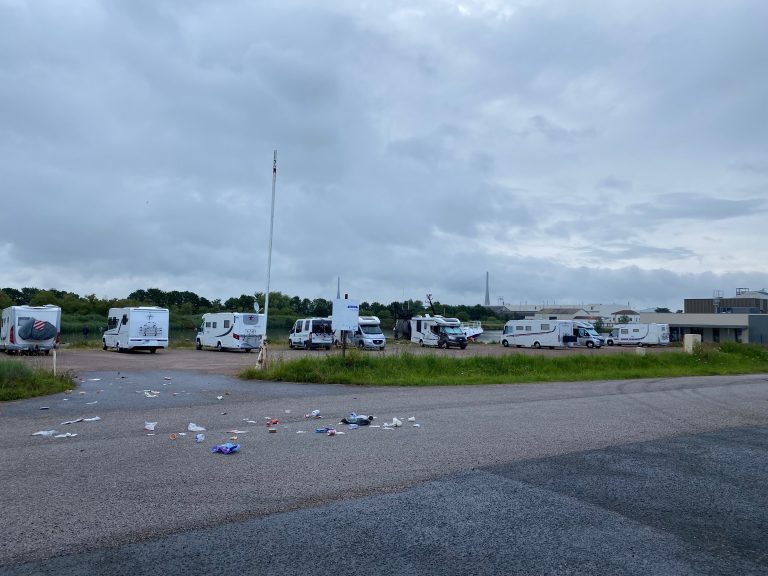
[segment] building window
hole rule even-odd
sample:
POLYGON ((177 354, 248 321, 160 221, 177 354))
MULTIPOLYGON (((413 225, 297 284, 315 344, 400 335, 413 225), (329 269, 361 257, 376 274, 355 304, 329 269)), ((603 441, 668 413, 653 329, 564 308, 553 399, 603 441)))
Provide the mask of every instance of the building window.
POLYGON ((720 341, 720 329, 718 328, 713 328, 712 331, 713 342, 719 343, 720 341))

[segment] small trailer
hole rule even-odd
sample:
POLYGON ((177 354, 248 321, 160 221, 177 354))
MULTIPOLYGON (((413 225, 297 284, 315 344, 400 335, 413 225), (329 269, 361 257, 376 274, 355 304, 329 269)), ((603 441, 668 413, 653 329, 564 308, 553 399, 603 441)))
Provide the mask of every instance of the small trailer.
POLYGON ((8 354, 21 353, 40 353, 49 354, 50 350, 57 348, 60 342, 61 308, 53 305, 33 306, 22 305, 4 308, 0 322, 0 350, 4 350, 8 354))
POLYGON ((612 330, 610 335, 606 337, 606 344, 610 346, 632 345, 633 346, 654 346, 659 345, 664 346, 668 345, 670 341, 669 334, 669 324, 647 323, 630 323, 616 326, 612 330))
POLYGON ((265 335, 265 314, 237 312, 221 312, 203 314, 202 323, 196 336, 196 349, 201 350, 205 347, 212 347, 219 351, 230 350, 241 350, 248 352, 254 349, 260 349, 265 335))
POLYGON ((410 321, 410 327, 411 341, 419 344, 422 346, 433 346, 438 348, 455 346, 464 349, 467 347, 467 338, 461 328, 461 322, 455 318, 447 318, 437 315, 435 316, 425 315, 423 316, 414 316, 410 321))
POLYGON ((120 352, 134 350, 147 350, 151 353, 155 353, 157 349, 162 349, 168 347, 169 319, 169 311, 164 307, 134 307, 110 308, 108 315, 108 321, 107 330, 103 333, 102 340, 103 350, 113 348, 120 352))
POLYGON ((589 348, 599 348, 603 345, 603 341, 590 323, 584 321, 570 320, 555 320, 529 319, 527 320, 514 320, 506 322, 502 335, 501 343, 505 347, 557 348, 576 346, 585 346, 589 348))

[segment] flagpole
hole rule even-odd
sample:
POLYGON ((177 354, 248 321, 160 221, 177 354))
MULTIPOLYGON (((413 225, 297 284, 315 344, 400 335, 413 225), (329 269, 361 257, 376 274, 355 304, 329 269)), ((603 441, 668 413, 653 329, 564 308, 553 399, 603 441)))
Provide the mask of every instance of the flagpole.
POLYGON ((270 286, 273 237, 274 219, 275 195, 275 191, 277 171, 277 150, 274 150, 273 165, 272 193, 271 200, 271 211, 269 237, 268 262, 267 271, 267 284, 265 296, 265 305, 264 312, 265 328, 264 338, 266 341, 267 335, 267 329, 270 286))

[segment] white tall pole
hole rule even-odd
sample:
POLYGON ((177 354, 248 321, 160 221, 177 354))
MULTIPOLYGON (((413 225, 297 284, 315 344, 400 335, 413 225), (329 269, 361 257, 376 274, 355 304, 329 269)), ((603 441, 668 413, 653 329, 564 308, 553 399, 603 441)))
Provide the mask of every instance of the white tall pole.
POLYGON ((265 296, 264 321, 265 319, 265 340, 267 336, 266 333, 268 322, 269 297, 270 289, 271 267, 273 238, 274 218, 275 194, 275 190, 277 171, 277 150, 274 150, 273 165, 272 195, 271 200, 271 212, 269 238, 268 264, 267 275, 267 284, 265 296))

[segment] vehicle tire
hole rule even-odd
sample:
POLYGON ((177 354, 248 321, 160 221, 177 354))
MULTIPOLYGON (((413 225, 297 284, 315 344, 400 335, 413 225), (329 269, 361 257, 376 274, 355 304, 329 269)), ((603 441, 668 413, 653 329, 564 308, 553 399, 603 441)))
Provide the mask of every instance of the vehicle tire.
POLYGON ((293 343, 291 339, 289 339, 288 342, 289 349, 294 349, 294 347, 293 343))
POLYGON ((463 350, 467 348, 467 344, 461 344, 459 348, 463 350))
POLYGON ((46 350, 45 349, 44 353, 47 357, 50 353, 50 350, 46 350))
POLYGON ((105 340, 104 341, 103 339, 102 344, 102 348, 105 352, 108 348, 105 340))
POLYGON ((505 338, 501 343, 503 347, 509 347, 509 343, 505 338))
POLYGON ((606 344, 609 346, 613 346, 614 344, 615 343, 611 340, 607 340, 606 344))
POLYGON ((595 345, 594 344, 592 341, 588 341, 586 345, 588 349, 589 348, 594 348, 595 345))
POLYGON ((154 348, 150 348, 150 352, 151 354, 155 354, 157 350, 157 349, 153 347, 154 348))
POLYGON ((425 345, 423 341, 423 339, 420 339, 419 342, 420 346, 422 347, 426 346, 425 345))
POLYGON ((541 347, 541 344, 537 341, 533 343, 533 348, 538 349, 542 348, 541 347))
POLYGON ((365 345, 363 341, 358 341, 358 345, 357 345, 360 350, 363 350, 365 346, 365 345))
POLYGON ((223 350, 221 343, 222 342, 217 342, 216 349, 218 352, 222 352, 223 350))
POLYGON ((119 353, 123 352, 123 350, 120 346, 120 344, 121 343, 117 342, 115 347, 117 352, 119 353))
POLYGON ((326 345, 325 348, 328 351, 332 350, 331 349, 331 345, 326 345))
POLYGON ((306 340, 304 343, 304 349, 306 350, 310 350, 311 348, 309 340, 306 340))
POLYGON ((200 339, 196 340, 196 350, 202 350, 202 345, 200 339))

